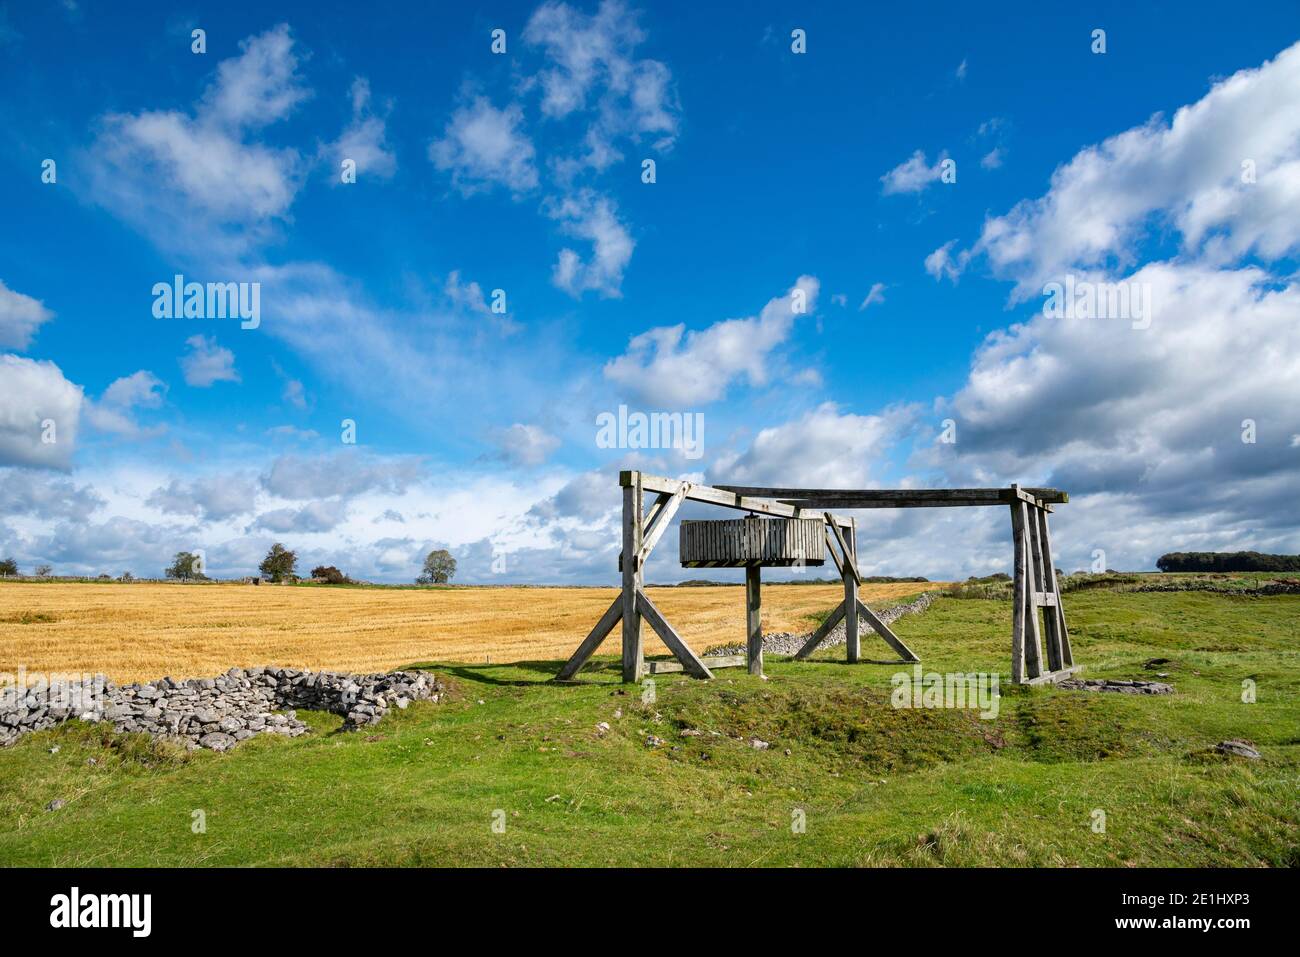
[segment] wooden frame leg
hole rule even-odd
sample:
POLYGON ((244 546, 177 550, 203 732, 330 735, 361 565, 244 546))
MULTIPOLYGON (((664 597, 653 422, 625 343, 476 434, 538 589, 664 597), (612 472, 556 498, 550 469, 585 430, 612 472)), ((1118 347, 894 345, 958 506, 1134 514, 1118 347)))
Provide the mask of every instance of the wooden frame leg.
POLYGON ((1061 668, 1070 668, 1074 666, 1073 656, 1054 564, 1051 559, 1051 542, 1047 510, 1039 510, 1040 536, 1043 550, 1047 560, 1047 578, 1048 590, 1056 596, 1054 605, 1048 611, 1049 617, 1054 620, 1056 638, 1061 668))
POLYGON ((557 675, 557 680, 570 680, 582 668, 622 618, 623 614, 623 601, 621 593, 612 603, 583 642, 557 675))
POLYGON ((688 673, 701 678, 712 679, 713 675, 709 668, 693 651, 667 621, 643 590, 637 589, 636 600, 639 611, 682 664, 684 670, 688 673))
POLYGON ((625 683, 636 683, 645 672, 643 642, 641 627, 641 612, 638 607, 637 596, 641 586, 642 572, 639 557, 642 541, 642 487, 640 473, 636 473, 636 481, 623 489, 623 520, 622 605, 622 678, 625 683))
POLYGON ((845 600, 846 655, 848 663, 857 663, 860 658, 860 647, 857 584, 856 571, 856 528, 854 524, 846 541, 848 552, 845 556, 845 569, 843 577, 845 600))
POLYGON ((799 651, 795 655, 795 660, 801 660, 806 658, 818 647, 845 616, 845 607, 842 601, 828 616, 799 651))
POLYGON ((746 613, 747 635, 747 661, 749 674, 757 676, 763 674, 763 636, 761 618, 761 579, 759 566, 751 565, 746 567, 746 613))

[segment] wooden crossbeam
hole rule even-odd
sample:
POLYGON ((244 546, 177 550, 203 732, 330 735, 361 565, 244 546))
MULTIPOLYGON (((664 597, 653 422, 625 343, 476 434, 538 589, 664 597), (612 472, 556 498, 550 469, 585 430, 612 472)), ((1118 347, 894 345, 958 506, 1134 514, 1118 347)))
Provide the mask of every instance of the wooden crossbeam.
MULTIPOLYGON (((619 484, 626 488, 639 476, 641 487, 646 491, 661 493, 676 493, 682 486, 686 486, 685 499, 746 511, 787 518, 816 517, 817 509, 812 515, 804 514, 810 510, 803 506, 795 506, 759 497, 748 497, 714 487, 631 471, 621 471, 619 484)), ((852 519, 836 515, 833 520, 842 527, 849 527, 852 519)))
POLYGON ((647 528, 638 557, 638 564, 644 564, 653 549, 669 526, 674 515, 680 507, 686 493, 686 486, 666 497, 661 495, 662 504, 655 510, 655 514, 647 519, 647 528))
MULTIPOLYGON (((747 663, 745 655, 709 655, 700 657, 701 662, 705 663, 710 670, 723 668, 738 667, 744 667, 747 663)), ((647 661, 647 668, 650 674, 679 673, 685 670, 683 665, 678 661, 656 661, 647 661)))
POLYGON ((843 562, 836 562, 843 576, 846 565, 856 584, 861 584, 861 577, 857 567, 856 559, 848 545, 839 527, 831 519, 830 514, 826 513, 829 529, 840 549, 843 557, 843 562))
POLYGON ((713 676, 707 665, 701 660, 677 633, 643 591, 639 587, 636 591, 636 603, 640 613, 682 664, 686 672, 700 678, 712 678, 713 676))
POLYGON ((557 680, 569 680, 582 668, 613 629, 622 620, 623 610, 622 596, 620 593, 614 600, 589 634, 557 675, 557 680))
POLYGON ((797 504, 806 507, 873 508, 981 506, 1005 505, 1016 499, 1031 500, 1036 504, 1063 504, 1068 502, 1068 493, 1057 489, 1047 488, 880 489, 813 489, 719 485, 718 489, 738 495, 773 499, 789 504, 797 504))

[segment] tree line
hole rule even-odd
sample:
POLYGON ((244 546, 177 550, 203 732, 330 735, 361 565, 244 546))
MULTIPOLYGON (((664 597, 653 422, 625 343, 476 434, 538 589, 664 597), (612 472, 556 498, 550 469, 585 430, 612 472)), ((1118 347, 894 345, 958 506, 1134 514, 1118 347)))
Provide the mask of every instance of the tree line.
POLYGON ((1300 555, 1269 554, 1252 551, 1235 552, 1175 552, 1162 555, 1157 561, 1157 568, 1163 572, 1300 572, 1300 555))

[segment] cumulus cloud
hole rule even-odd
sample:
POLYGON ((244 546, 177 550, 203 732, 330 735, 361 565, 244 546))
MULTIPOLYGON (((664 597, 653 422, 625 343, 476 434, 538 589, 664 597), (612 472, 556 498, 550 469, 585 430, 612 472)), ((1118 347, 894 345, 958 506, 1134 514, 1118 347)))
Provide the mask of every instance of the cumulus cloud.
POLYGON ((867 295, 864 299, 859 307, 858 311, 863 311, 873 304, 877 304, 885 302, 884 292, 887 287, 884 283, 876 282, 871 287, 867 295))
POLYGON ((52 318, 54 314, 44 306, 42 302, 29 296, 10 289, 0 279, 0 348, 27 349, 40 326, 52 318))
POLYGON ((145 501, 146 505, 165 513, 188 516, 204 521, 222 521, 253 511, 258 491, 257 483, 249 475, 231 474, 216 474, 185 481, 174 479, 165 486, 155 489, 145 501))
POLYGON ((79 485, 67 478, 53 478, 47 473, 31 469, 17 468, 0 469, 0 513, 7 516, 28 515, 50 520, 86 521, 94 512, 105 504, 105 500, 88 485, 79 485))
POLYGON ((205 388, 222 381, 239 382, 240 377, 234 366, 234 355, 232 351, 218 345, 215 337, 208 337, 198 334, 187 339, 186 344, 191 351, 180 358, 180 362, 185 382, 192 387, 205 388))
POLYGON ((1025 300, 1068 269, 1133 264, 1138 256, 1137 244, 1154 222, 1179 232, 1186 250, 1223 263, 1250 253, 1273 261, 1300 249, 1300 112, 1293 108, 1300 99, 1300 46, 1298 42, 1258 68, 1243 70, 1216 84, 1201 100, 1179 109, 1170 121, 1158 114, 1145 123, 1083 150, 1052 174, 1050 190, 1040 198, 1022 201, 1006 214, 988 219, 973 252, 986 255, 996 275, 1015 280, 1014 299, 1025 300))
POLYGON ((452 184, 466 196, 499 185, 515 193, 523 193, 538 187, 534 144, 524 131, 522 108, 513 104, 499 111, 486 97, 480 96, 453 113, 446 126, 443 137, 429 145, 429 156, 437 169, 451 174, 452 184))
POLYGON ((616 205, 610 198, 585 190, 549 205, 548 210, 552 218, 561 222, 563 230, 570 235, 591 241, 592 247, 591 258, 585 261, 575 250, 567 248, 561 250, 553 272, 553 280, 556 286, 578 299, 585 291, 594 291, 605 297, 618 297, 624 271, 631 258, 635 243, 624 224, 618 220, 616 205))
POLYGON ((498 438, 499 456, 508 463, 529 467, 542 464, 560 445, 560 440, 537 425, 516 423, 501 432, 498 438))
POLYGON ((632 338, 627 352, 605 364, 604 376, 641 400, 671 408, 684 408, 721 399, 734 379, 743 378, 752 386, 766 383, 771 353, 789 338, 799 307, 810 313, 815 309, 820 284, 814 276, 801 276, 784 296, 770 300, 758 316, 720 321, 704 329, 687 333, 684 324, 653 328, 632 338))
POLYGON ((941 152, 932 166, 928 164, 923 150, 917 150, 910 158, 881 176, 883 195, 919 192, 932 183, 939 180, 943 171, 943 163, 948 157, 947 151, 941 152))
POLYGON ((67 380, 57 365, 49 361, 38 361, 7 354, 0 356, 0 465, 23 465, 66 469, 70 464, 85 400, 82 388, 67 380))
POLYGON ((358 77, 353 82, 350 93, 352 105, 352 119, 336 141, 324 149, 333 164, 330 172, 332 184, 341 184, 341 163, 349 159, 355 162, 358 177, 371 176, 387 179, 392 177, 396 170, 396 159, 386 139, 386 119, 372 112, 370 84, 366 78, 358 77))
POLYGON ((277 533, 313 533, 331 531, 344 521, 347 513, 347 505, 339 499, 328 499, 309 502, 298 508, 291 507, 272 510, 258 515, 249 531, 259 529, 277 533))
POLYGON ((172 110, 109 114, 101 120, 99 135, 89 152, 94 198, 159 241, 188 249, 201 241, 207 250, 222 245, 234 253, 262 236, 272 221, 286 214, 301 183, 302 161, 297 150, 272 148, 251 140, 251 132, 284 119, 310 93, 297 74, 298 60, 288 26, 281 25, 241 42, 241 54, 218 65, 217 75, 190 112, 172 110))
POLYGON ((131 438, 139 438, 157 434, 163 430, 162 426, 151 428, 144 427, 137 421, 135 414, 137 410, 161 407, 167 387, 165 383, 146 370, 141 370, 129 376, 121 377, 109 385, 97 401, 86 403, 86 420, 98 430, 131 438))
POLYGON ((355 450, 327 456, 310 457, 296 454, 278 456, 261 479, 263 487, 272 494, 284 499, 301 499, 318 496, 323 497, 348 496, 370 491, 402 492, 419 478, 420 470, 418 461, 411 457, 383 459, 369 457, 355 450))

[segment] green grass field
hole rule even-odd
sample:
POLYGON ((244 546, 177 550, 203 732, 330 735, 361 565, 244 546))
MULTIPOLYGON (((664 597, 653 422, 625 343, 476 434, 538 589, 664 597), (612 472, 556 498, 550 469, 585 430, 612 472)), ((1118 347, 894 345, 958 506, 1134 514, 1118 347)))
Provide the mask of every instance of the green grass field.
MULTIPOLYGON (((1300 596, 1244 597, 1201 592, 1140 593, 1098 589, 1072 593, 1066 603, 1076 654, 1088 677, 1152 677, 1142 663, 1158 656, 1177 691, 1170 697, 1142 697, 1005 686, 995 721, 964 710, 898 710, 889 706, 891 666, 842 664, 831 651, 814 663, 769 661, 767 682, 730 669, 710 684, 675 675, 658 678, 654 703, 643 704, 640 688, 619 685, 612 658, 598 659, 578 686, 548 684, 557 662, 488 666, 430 665, 455 688, 448 702, 417 705, 366 733, 336 733, 339 717, 309 715, 316 733, 297 739, 253 739, 227 754, 194 753, 80 724, 29 736, 0 754, 0 863, 11 865, 619 865, 1294 866, 1300 863, 1300 596), (1249 738, 1263 754, 1259 761, 1213 755, 1205 749, 1227 738, 1249 738), (1242 681, 1257 682, 1257 703, 1242 703, 1242 681), (195 811, 204 812, 206 833, 194 833, 195 811), (1105 812, 1105 833, 1093 831, 1096 810, 1105 812), (43 809, 55 797, 68 802, 57 812, 43 809), (750 746, 751 736, 771 743, 766 751, 750 746)), ((998 671, 1009 668, 1009 606, 1001 600, 948 598, 894 626, 930 671, 998 671)), ((887 649, 864 637, 868 656, 887 649)))

